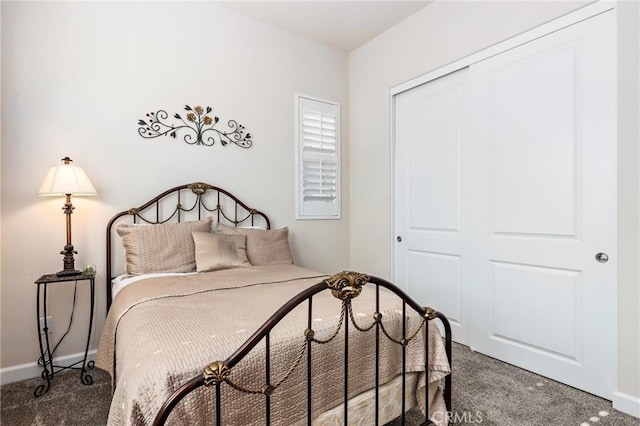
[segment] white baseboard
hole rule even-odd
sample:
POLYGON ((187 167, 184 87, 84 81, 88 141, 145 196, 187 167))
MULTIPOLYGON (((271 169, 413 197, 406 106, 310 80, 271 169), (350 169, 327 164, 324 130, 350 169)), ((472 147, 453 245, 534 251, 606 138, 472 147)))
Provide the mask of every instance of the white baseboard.
MULTIPOLYGON (((37 377, 41 377, 42 371, 42 367, 38 366, 36 362, 24 364, 0 369, 0 385, 37 377)), ((82 360, 84 356, 84 352, 78 353, 55 358, 54 359, 54 364, 59 365, 71 365, 82 360)), ((95 358, 96 350, 92 350, 88 352, 87 361, 93 360, 95 358)))
POLYGON ((613 408, 617 410, 633 416, 640 418, 640 398, 636 397, 620 392, 615 392, 613 396, 613 408))

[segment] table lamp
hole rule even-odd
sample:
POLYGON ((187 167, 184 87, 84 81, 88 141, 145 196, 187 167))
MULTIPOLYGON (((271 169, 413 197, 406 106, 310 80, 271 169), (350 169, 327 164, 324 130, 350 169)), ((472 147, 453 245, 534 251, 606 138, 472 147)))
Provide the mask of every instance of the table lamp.
POLYGON ((71 233, 71 218, 74 208, 71 202, 71 195, 79 196, 96 195, 97 192, 82 168, 74 165, 69 157, 64 157, 60 165, 51 167, 46 177, 37 194, 39 196, 66 196, 66 201, 62 209, 66 217, 66 244, 60 254, 63 254, 63 270, 56 272, 58 276, 74 275, 82 273, 74 268, 74 254, 77 254, 72 244, 71 233))

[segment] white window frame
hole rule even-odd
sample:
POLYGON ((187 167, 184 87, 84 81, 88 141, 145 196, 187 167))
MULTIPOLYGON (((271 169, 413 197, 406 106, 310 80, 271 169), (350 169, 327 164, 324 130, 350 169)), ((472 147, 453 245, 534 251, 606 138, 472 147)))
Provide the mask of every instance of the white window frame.
POLYGON ((341 219, 341 134, 340 103, 301 94, 295 94, 295 133, 296 183, 295 187, 296 205, 296 220, 314 220, 341 219), (333 154, 323 153, 310 154, 304 150, 303 123, 302 117, 305 112, 303 108, 304 104, 313 106, 314 102, 318 108, 316 113, 323 114, 320 109, 332 108, 335 116, 335 150, 333 154), (305 199, 303 177, 304 159, 314 161, 329 161, 335 163, 335 196, 331 201, 325 200, 313 200, 305 199))

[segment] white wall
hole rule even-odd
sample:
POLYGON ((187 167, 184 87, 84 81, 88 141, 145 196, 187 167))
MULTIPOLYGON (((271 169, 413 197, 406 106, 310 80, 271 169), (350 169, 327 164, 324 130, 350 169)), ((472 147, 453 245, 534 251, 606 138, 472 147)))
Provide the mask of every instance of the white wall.
POLYGON ((636 1, 621 1, 618 5, 618 174, 618 377, 618 391, 614 397, 614 406, 640 417, 640 3, 636 1))
MULTIPOLYGON (((389 91, 393 87, 528 30, 581 7, 589 2, 519 2, 485 1, 454 2, 436 1, 350 54, 349 61, 351 189, 351 268, 392 279, 392 211, 389 91)), ((626 101, 619 103, 619 125, 623 126, 619 142, 619 152, 632 154, 619 160, 619 210, 619 305, 618 388, 622 396, 637 404, 640 397, 640 371, 638 298, 639 218, 637 197, 640 189, 638 179, 638 103, 632 97, 638 93, 638 21, 637 4, 624 2, 620 9, 626 14, 619 21, 619 38, 625 39, 619 58, 619 68, 624 70, 619 93, 626 93, 626 101)))
MULTIPOLYGON (((96 347, 104 316, 105 226, 112 214, 138 205, 167 188, 199 180, 225 188, 270 216, 274 227, 290 226, 293 254, 297 264, 330 273, 347 268, 349 259, 349 202, 344 202, 341 221, 294 221, 294 93, 301 93, 341 102, 344 116, 348 115, 347 54, 207 3, 129 2, 2 2, 2 261, 2 328, 1 367, 8 367, 35 362, 38 356, 36 326, 34 278, 62 269, 62 257, 58 254, 65 242, 63 200, 35 197, 49 166, 67 155, 84 168, 98 190, 98 197, 74 197, 73 242, 77 249, 76 266, 94 262, 98 267, 97 324, 91 346, 96 347), (222 123, 234 118, 254 136, 253 148, 190 146, 178 139, 162 138, 146 140, 137 135, 137 120, 158 109, 183 113, 184 104, 211 106, 222 123)), ((57 355, 83 352, 88 306, 86 285, 82 285, 73 329, 57 355)), ((64 331, 71 302, 72 286, 57 285, 50 298, 56 337, 64 331)), ((348 164, 348 120, 343 120, 343 164, 348 164)), ((347 184, 342 187, 344 199, 349 200, 347 184)), ((344 166, 343 177, 348 183, 349 173, 344 166)))

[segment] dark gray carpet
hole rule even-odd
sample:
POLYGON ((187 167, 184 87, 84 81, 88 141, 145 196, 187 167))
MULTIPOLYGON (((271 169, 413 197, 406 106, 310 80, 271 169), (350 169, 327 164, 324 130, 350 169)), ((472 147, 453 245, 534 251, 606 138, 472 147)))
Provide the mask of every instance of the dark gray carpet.
POLYGON ((95 382, 89 386, 81 384, 79 372, 70 370, 57 374, 52 381, 49 392, 38 398, 34 398, 33 392, 38 385, 45 382, 39 378, 25 380, 0 386, 0 425, 5 426, 20 426, 35 425, 39 426, 68 425, 105 425, 108 414, 111 395, 110 375, 102 370, 94 369, 91 373, 95 382))
MULTIPOLYGON (((454 344, 453 408, 452 419, 457 424, 522 426, 640 426, 640 420, 612 409, 610 402, 482 355, 472 352, 466 347, 454 344)), ((66 372, 56 376, 48 393, 36 400, 33 396, 34 388, 42 381, 38 378, 0 386, 1 424, 5 426, 48 425, 106 425, 110 396, 109 375, 99 370, 94 370, 94 384, 88 387, 81 384, 77 372, 66 372)), ((420 424, 418 412, 412 411, 407 414, 407 423, 411 425, 420 424)), ((397 419, 389 425, 396 426, 402 423, 397 419)))

